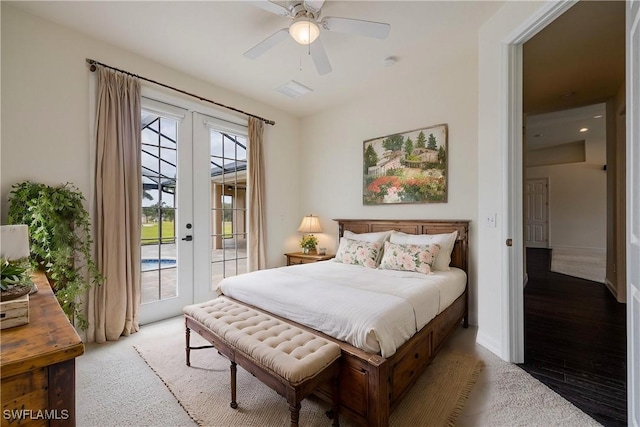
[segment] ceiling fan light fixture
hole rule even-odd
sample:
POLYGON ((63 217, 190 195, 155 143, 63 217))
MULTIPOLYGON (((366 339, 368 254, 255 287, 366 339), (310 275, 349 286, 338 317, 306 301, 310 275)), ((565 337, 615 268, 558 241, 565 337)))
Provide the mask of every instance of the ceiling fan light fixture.
POLYGON ((289 28, 289 32, 292 38, 298 43, 302 45, 308 45, 314 42, 318 37, 320 33, 320 30, 317 24, 310 19, 306 17, 302 17, 297 19, 291 24, 289 28))

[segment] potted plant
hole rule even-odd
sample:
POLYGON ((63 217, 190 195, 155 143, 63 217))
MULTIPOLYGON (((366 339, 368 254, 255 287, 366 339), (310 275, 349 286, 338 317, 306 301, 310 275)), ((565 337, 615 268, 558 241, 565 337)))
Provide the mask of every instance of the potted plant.
POLYGON ((30 250, 30 259, 32 267, 44 271, 51 282, 52 288, 63 310, 72 322, 82 330, 88 326, 80 307, 79 297, 95 284, 101 284, 103 279, 92 258, 92 244, 89 213, 83 207, 84 196, 76 187, 69 183, 54 187, 39 183, 26 181, 13 185, 9 200, 8 220, 10 224, 27 224, 29 228, 30 250))
POLYGON ((9 301, 20 297, 30 292, 33 286, 30 276, 30 265, 28 259, 14 260, 9 261, 3 257, 0 260, 0 302, 9 301))
POLYGON ((303 253, 307 254, 314 251, 318 243, 318 240, 314 235, 311 234, 303 236, 300 242, 300 246, 303 250, 303 253))

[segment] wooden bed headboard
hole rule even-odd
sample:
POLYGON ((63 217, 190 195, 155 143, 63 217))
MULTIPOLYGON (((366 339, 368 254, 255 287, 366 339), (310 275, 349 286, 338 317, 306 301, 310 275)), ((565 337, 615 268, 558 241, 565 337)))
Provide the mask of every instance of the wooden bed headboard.
POLYGON ((339 225, 339 237, 343 236, 345 230, 357 233, 379 232, 393 230, 400 231, 409 234, 433 234, 450 233, 457 230, 458 232, 457 239, 451 257, 451 265, 461 269, 468 273, 468 230, 470 221, 466 220, 372 220, 350 219, 334 219, 339 225))

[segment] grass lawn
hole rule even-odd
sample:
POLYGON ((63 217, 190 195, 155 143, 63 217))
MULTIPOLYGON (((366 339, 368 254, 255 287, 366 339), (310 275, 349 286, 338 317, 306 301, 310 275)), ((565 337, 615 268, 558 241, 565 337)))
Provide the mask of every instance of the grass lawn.
POLYGON ((232 222, 230 221, 226 221, 224 222, 223 223, 224 227, 223 228, 223 238, 231 238, 232 236, 232 222))
MULTIPOLYGON (((142 244, 158 244, 159 238, 159 227, 157 223, 150 223, 146 224, 142 224, 141 233, 142 244)), ((174 226, 174 222, 162 222, 162 243, 174 243, 175 239, 174 226)), ((225 221, 224 223, 223 238, 232 238, 232 221, 225 221)))
MULTIPOLYGON (((159 223, 150 223, 148 224, 143 224, 141 228, 141 234, 142 244, 157 244, 159 240, 159 223)), ((175 239, 174 226, 174 222, 162 222, 162 243, 173 243, 175 239)))

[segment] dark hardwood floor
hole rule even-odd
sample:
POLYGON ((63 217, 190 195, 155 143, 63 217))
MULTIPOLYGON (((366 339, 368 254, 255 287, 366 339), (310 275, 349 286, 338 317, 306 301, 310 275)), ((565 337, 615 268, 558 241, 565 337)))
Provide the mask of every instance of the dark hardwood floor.
POLYGON ((528 280, 524 293, 525 329, 525 362, 521 367, 586 413, 605 426, 627 426, 626 376, 626 304, 619 304, 603 284, 556 273, 550 271, 550 250, 528 248, 526 253, 528 280))

